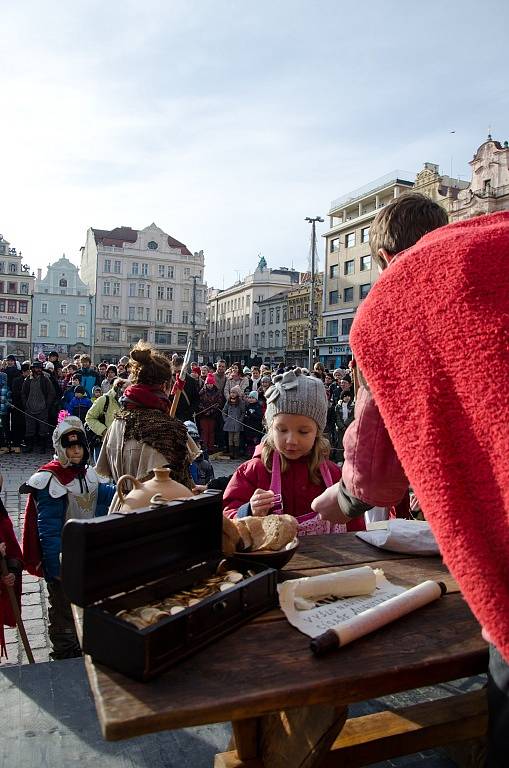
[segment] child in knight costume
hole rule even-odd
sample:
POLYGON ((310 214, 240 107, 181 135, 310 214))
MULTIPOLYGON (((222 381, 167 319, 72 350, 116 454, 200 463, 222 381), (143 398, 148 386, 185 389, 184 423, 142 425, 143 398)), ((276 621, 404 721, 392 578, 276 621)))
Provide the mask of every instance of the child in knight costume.
POLYGON ((26 509, 23 537, 23 547, 26 569, 34 575, 42 576, 46 579, 49 597, 49 636, 53 647, 52 658, 57 659, 69 658, 82 655, 76 635, 70 605, 62 589, 60 578, 61 535, 64 524, 70 518, 86 519, 107 514, 107 510, 115 491, 115 486, 101 481, 94 468, 88 465, 89 453, 84 428, 79 418, 71 416, 60 421, 53 433, 54 459, 39 468, 19 490, 29 493, 26 509))

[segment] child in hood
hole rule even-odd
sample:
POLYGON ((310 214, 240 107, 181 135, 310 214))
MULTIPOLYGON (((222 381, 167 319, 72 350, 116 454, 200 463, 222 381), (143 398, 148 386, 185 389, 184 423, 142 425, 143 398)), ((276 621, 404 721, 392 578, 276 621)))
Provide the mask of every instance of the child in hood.
POLYGON ((332 533, 363 529, 364 521, 356 521, 348 526, 332 525, 328 522, 319 520, 316 514, 311 511, 311 502, 327 488, 340 479, 341 469, 328 459, 329 445, 323 436, 327 415, 327 401, 322 380, 301 375, 300 368, 277 377, 274 385, 266 392, 267 408, 265 416, 268 432, 265 441, 256 448, 253 458, 240 466, 233 475, 223 497, 224 514, 229 517, 262 516, 272 513, 285 513, 293 515, 299 523, 299 535, 332 533))
POLYGON ((74 388, 74 397, 70 400, 68 411, 74 416, 78 417, 83 425, 85 422, 85 418, 88 411, 92 405, 92 400, 88 397, 84 388, 80 384, 74 388))
POLYGON ((262 407, 258 400, 258 392, 254 390, 248 394, 245 406, 245 412, 243 420, 246 448, 246 452, 249 457, 253 455, 255 448, 260 442, 263 435, 263 426, 262 422, 263 418, 262 407))
POLYGON ((70 518, 86 519, 106 514, 115 490, 115 485, 101 482, 94 468, 88 465, 89 453, 84 429, 79 418, 70 415, 59 423, 53 433, 54 459, 43 466, 21 487, 20 492, 29 492, 25 515, 25 525, 23 535, 23 554, 27 569, 32 575, 42 576, 46 579, 49 597, 49 635, 53 648, 52 658, 57 659, 69 658, 82 655, 76 635, 70 605, 62 589, 60 578, 61 535, 64 524, 70 518))
POLYGON ((232 388, 222 411, 224 422, 223 428, 224 432, 228 434, 228 440, 230 455, 232 459, 237 459, 239 455, 240 443, 240 433, 243 429, 242 421, 245 409, 245 405, 242 399, 242 390, 237 386, 232 388))

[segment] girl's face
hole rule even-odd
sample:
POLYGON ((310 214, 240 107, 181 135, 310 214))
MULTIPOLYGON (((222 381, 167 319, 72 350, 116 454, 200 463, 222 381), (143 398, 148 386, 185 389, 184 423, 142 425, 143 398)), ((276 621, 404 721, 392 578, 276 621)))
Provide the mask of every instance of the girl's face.
POLYGON ((117 366, 117 370, 118 374, 125 373, 125 366, 122 364, 118 364, 117 366))
POLYGON ((232 372, 234 376, 238 376, 240 373, 240 371, 239 366, 235 365, 233 366, 232 367, 232 372))
POLYGON ((318 429, 316 422, 312 419, 306 416, 280 413, 275 416, 272 423, 272 428, 275 447, 284 457, 290 460, 295 460, 307 455, 312 450, 317 434, 318 429))
POLYGON ((72 464, 79 464, 83 460, 84 454, 84 450, 82 446, 75 444, 77 445, 72 445, 66 448, 65 451, 67 457, 72 464))

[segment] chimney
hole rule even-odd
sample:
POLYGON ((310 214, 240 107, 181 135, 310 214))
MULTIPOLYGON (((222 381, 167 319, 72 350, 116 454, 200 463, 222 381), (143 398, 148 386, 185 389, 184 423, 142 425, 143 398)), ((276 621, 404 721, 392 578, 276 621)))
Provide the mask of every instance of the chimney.
POLYGON ((42 268, 38 268, 37 271, 37 280, 40 281, 41 281, 42 277, 42 268))

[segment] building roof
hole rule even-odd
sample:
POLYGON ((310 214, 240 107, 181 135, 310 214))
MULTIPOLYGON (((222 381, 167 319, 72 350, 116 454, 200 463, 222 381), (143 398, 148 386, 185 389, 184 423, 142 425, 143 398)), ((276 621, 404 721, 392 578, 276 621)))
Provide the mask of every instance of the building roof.
POLYGON ((372 181, 365 185, 350 192, 345 194, 331 202, 330 211, 344 206, 369 194, 372 194, 393 184, 401 184, 409 186, 413 186, 414 182, 415 174, 397 169, 389 173, 372 181))
POLYGON ((259 305, 266 304, 281 301, 287 297, 289 290, 285 291, 281 291, 261 301, 257 301, 253 302, 259 305))
MULTIPOLYGON (((125 243, 134 243, 138 240, 139 231, 131 228, 122 226, 109 230, 104 230, 92 228, 96 243, 106 246, 112 246, 123 247, 125 243)), ((167 241, 170 248, 179 248, 182 255, 192 255, 186 245, 168 235, 167 241)))

